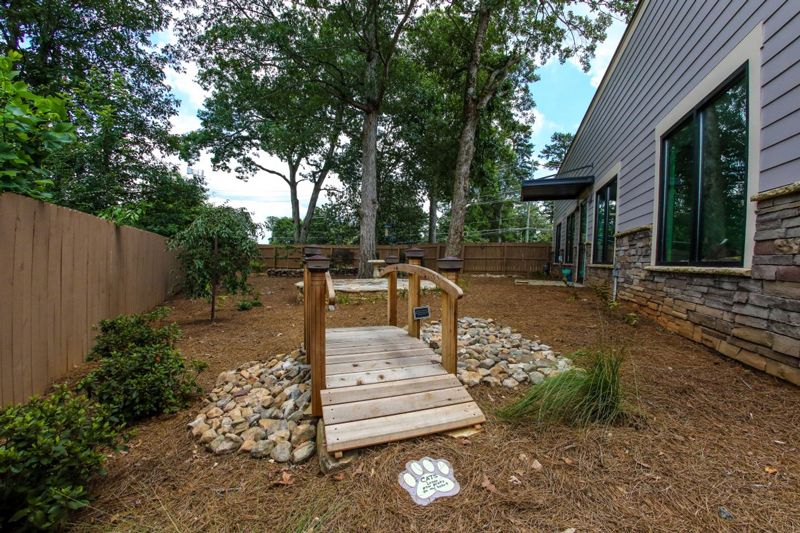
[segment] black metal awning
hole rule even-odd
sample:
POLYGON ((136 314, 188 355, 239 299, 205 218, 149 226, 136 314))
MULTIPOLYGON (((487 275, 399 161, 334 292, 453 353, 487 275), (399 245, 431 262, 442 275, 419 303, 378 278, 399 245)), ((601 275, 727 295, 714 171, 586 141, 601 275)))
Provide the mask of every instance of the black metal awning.
POLYGON ((576 199, 585 188, 592 185, 594 181, 594 176, 590 175, 583 176, 542 178, 524 181, 522 185, 521 195, 523 201, 556 200, 576 199))

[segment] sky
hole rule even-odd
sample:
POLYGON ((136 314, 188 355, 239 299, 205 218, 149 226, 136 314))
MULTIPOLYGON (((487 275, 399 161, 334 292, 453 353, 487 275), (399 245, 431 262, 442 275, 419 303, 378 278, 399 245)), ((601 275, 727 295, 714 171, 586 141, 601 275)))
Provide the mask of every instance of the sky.
MULTIPOLYGON (((615 21, 609 29, 607 39, 598 46, 589 71, 584 73, 576 60, 571 59, 562 64, 554 59, 539 69, 540 80, 530 86, 536 106, 533 113, 532 140, 536 153, 545 146, 554 132, 575 133, 626 28, 623 22, 615 21)), ((245 182, 228 173, 212 170, 210 154, 205 154, 192 166, 194 171, 203 171, 209 190, 210 200, 215 203, 247 208, 257 223, 264 222, 268 216, 291 216, 288 186, 278 177, 265 174, 257 175, 245 182)), ((167 68, 166 80, 176 98, 180 101, 179 113, 172 119, 174 133, 185 133, 198 128, 200 124, 197 114, 207 94, 196 81, 197 67, 193 64, 186 64, 180 72, 167 68)), ((305 213, 312 186, 306 183, 300 185, 299 195, 302 213, 305 213)), ((262 162, 279 171, 285 171, 285 165, 278 160, 266 158, 262 162)), ((164 43, 172 40, 172 34, 165 32, 154 36, 153 43, 164 43)), ((540 169, 533 177, 540 177, 552 172, 540 169)), ((187 165, 180 162, 182 170, 186 171, 187 165)), ((323 193, 321 203, 326 201, 323 193)))

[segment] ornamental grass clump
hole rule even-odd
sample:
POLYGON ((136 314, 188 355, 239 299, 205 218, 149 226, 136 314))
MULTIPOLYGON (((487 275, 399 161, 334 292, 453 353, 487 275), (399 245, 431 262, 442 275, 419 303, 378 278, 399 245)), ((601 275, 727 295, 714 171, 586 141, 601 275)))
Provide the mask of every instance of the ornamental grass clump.
POLYGON ((499 416, 506 420, 530 419, 542 423, 550 423, 559 422, 575 426, 584 426, 595 423, 612 424, 621 422, 625 417, 623 401, 624 395, 620 377, 621 366, 624 359, 621 350, 602 348, 584 354, 588 364, 586 369, 575 368, 546 379, 541 384, 532 386, 522 399, 498 411, 499 416))
POLYGON ((70 510, 85 507, 89 502, 87 485, 92 477, 102 473, 107 452, 118 447, 119 424, 112 421, 108 408, 64 388, 60 388, 46 398, 33 398, 27 404, 8 407, 0 412, 0 530, 50 529, 62 525, 70 510))

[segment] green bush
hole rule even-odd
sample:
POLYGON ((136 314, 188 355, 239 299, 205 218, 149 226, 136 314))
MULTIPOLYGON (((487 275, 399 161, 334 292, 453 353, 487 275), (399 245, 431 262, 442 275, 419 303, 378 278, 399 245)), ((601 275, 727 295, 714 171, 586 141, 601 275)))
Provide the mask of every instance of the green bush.
POLYGON ((96 339, 95 345, 88 356, 89 360, 101 359, 109 357, 115 352, 125 352, 139 346, 145 346, 158 344, 170 347, 174 346, 180 335, 179 327, 174 322, 161 327, 154 327, 154 323, 165 318, 170 312, 169 308, 162 307, 148 313, 121 315, 115 318, 101 321, 99 326, 100 332, 96 339))
POLYGON ((262 303, 257 293, 254 293, 251 298, 244 299, 238 302, 237 307, 239 311, 248 311, 256 307, 261 307, 262 303))
POLYGON ((93 475, 103 473, 102 466, 105 460, 105 450, 116 448, 119 428, 111 423, 108 409, 80 395, 76 395, 63 388, 45 398, 35 398, 25 405, 12 406, 0 412, 0 530, 11 527, 34 528, 51 528, 62 522, 70 510, 81 508, 88 504, 87 483, 93 475))
POLYGON ((93 371, 79 383, 78 388, 84 391, 92 398, 110 408, 113 415, 127 423, 157 414, 174 412, 186 406, 190 400, 202 392, 196 381, 196 375, 202 368, 199 362, 191 362, 192 369, 187 368, 186 362, 177 350, 163 345, 146 345, 132 348, 123 352, 112 352, 111 356, 103 359, 99 368, 93 371))
POLYGON ((622 421, 626 415, 623 406, 623 392, 620 376, 621 365, 624 358, 619 349, 599 349, 585 354, 589 361, 588 370, 573 369, 545 379, 541 384, 532 386, 522 399, 498 411, 499 416, 505 420, 533 419, 539 422, 561 422, 576 426, 583 426, 593 423, 613 424, 622 421))

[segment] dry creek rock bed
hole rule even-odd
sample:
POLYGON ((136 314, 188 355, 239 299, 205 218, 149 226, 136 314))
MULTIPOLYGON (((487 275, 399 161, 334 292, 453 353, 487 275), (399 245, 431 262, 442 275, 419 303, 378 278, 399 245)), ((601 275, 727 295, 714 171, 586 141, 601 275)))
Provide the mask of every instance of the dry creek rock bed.
MULTIPOLYGON (((210 452, 219 455, 235 453, 246 454, 254 458, 265 458, 282 463, 301 463, 309 459, 316 450, 316 419, 310 416, 309 410, 311 391, 310 368, 301 349, 277 356, 267 361, 252 361, 218 375, 215 388, 205 397, 206 405, 189 425, 190 434, 210 452)), ((572 368, 572 362, 537 341, 526 339, 508 327, 499 326, 491 319, 464 317, 458 320, 458 379, 468 387, 482 384, 513 389, 524 383, 540 384, 546 377, 572 368)), ((429 322, 421 329, 421 336, 437 353, 441 352, 441 325, 437 322, 429 322)))

